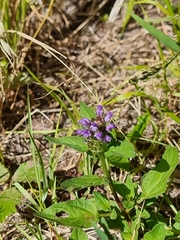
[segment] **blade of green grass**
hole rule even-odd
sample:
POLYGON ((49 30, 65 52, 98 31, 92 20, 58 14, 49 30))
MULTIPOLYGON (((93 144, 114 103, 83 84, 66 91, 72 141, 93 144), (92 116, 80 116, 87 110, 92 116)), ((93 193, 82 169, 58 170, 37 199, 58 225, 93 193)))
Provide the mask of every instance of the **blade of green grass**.
POLYGON ((27 191, 17 182, 15 182, 14 185, 23 195, 24 197, 25 195, 25 198, 29 200, 33 205, 35 207, 37 207, 37 203, 27 191))
POLYGON ((27 240, 32 240, 32 237, 27 234, 23 229, 16 224, 15 227, 16 225, 16 227, 21 233, 22 234, 25 236, 27 240))
POLYGON ((141 18, 139 17, 135 14, 131 12, 132 13, 130 13, 133 18, 144 28, 154 37, 162 43, 167 47, 174 51, 175 52, 179 52, 180 50, 180 45, 175 41, 168 36, 164 34, 164 33, 157 29, 153 26, 148 23, 141 18))
POLYGON ((121 33, 123 35, 125 29, 129 21, 131 16, 130 13, 133 9, 135 2, 135 0, 129 0, 128 3, 126 13, 125 18, 123 22, 121 33))
MULTIPOLYGON (((164 0, 165 3, 167 7, 169 14, 167 15, 174 16, 175 16, 173 9, 172 4, 169 0, 164 0)), ((172 20, 174 32, 178 37, 178 41, 180 38, 180 32, 178 28, 178 25, 175 19, 173 17, 172 20)), ((180 5, 180 2, 179 3, 180 5)))
POLYGON ((30 102, 29 93, 29 89, 27 89, 27 105, 28 111, 29 129, 29 134, 31 142, 31 146, 33 158, 35 169, 37 181, 39 189, 40 196, 42 194, 41 198, 42 202, 44 202, 47 196, 48 192, 48 182, 44 165, 41 155, 37 146, 34 140, 32 133, 32 124, 30 108, 30 102), (43 188, 42 190, 41 183, 41 178, 42 176, 43 184, 43 188), (41 171, 39 173, 39 168, 37 167, 40 163, 40 167, 41 171), (37 158, 38 156, 38 161, 36 160, 37 158))
POLYGON ((141 1, 138 1, 134 3, 137 4, 148 4, 153 5, 160 9, 165 15, 168 15, 169 14, 166 8, 157 1, 145 0, 141 1))

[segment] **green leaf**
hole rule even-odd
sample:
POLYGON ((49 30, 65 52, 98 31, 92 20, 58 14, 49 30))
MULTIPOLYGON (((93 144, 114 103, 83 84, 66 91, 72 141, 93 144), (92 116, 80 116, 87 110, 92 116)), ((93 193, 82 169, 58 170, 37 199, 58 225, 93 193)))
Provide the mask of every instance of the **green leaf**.
POLYGON ((122 197, 127 198, 128 198, 128 197, 131 192, 130 190, 125 184, 118 181, 113 181, 113 183, 114 187, 118 194, 120 194, 122 197))
POLYGON ((76 178, 74 178, 66 180, 63 182, 62 183, 60 187, 61 187, 61 189, 71 192, 73 191, 77 191, 81 189, 93 186, 107 185, 108 184, 108 180, 104 177, 100 177, 95 175, 86 175, 76 178))
POLYGON ((98 220, 98 213, 96 209, 96 207, 92 199, 80 199, 76 200, 71 200, 51 205, 50 207, 43 211, 38 213, 35 213, 36 216, 41 218, 56 222, 62 225, 69 226, 82 227, 87 228, 92 226, 92 222, 97 222, 98 220), (58 214, 63 213, 63 217, 57 217, 56 214, 60 215, 58 214))
POLYGON ((108 240, 109 239, 105 232, 104 232, 100 229, 98 228, 96 224, 93 224, 94 228, 96 232, 99 237, 99 239, 108 240))
POLYGON ((167 186, 167 182, 170 176, 176 167, 178 163, 178 152, 176 148, 174 147, 168 146, 166 149, 165 153, 163 155, 161 160, 156 167, 152 170, 151 170, 143 176, 142 181, 141 187, 142 191, 141 200, 142 200, 155 197, 165 192, 167 186))
POLYGON ((127 232, 122 232, 121 235, 123 240, 132 240, 132 234, 127 232))
POLYGON ((94 196, 97 210, 102 210, 108 212, 106 211, 110 211, 110 209, 111 205, 109 201, 105 196, 98 192, 94 192, 93 194, 94 196))
POLYGON ((112 165, 125 170, 128 171, 129 171, 130 167, 130 161, 126 158, 121 157, 119 156, 115 156, 113 155, 108 158, 109 161, 112 165))
POLYGON ((148 23, 146 22, 141 18, 131 12, 132 13, 130 13, 133 18, 144 28, 154 37, 162 43, 167 47, 174 51, 175 52, 179 52, 180 50, 180 45, 177 43, 172 39, 168 36, 148 23))
POLYGON ((173 224, 173 226, 174 228, 180 231, 180 223, 176 222, 173 224))
POLYGON ((137 183, 133 183, 132 179, 131 179, 130 175, 127 175, 126 182, 125 183, 126 187, 130 190, 130 192, 128 196, 128 198, 134 198, 135 196, 135 187, 137 187, 137 183))
POLYGON ((136 209, 136 216, 139 216, 144 219, 149 219, 150 217, 150 216, 149 212, 145 209, 144 208, 142 212, 138 209, 136 209))
POLYGON ((107 100, 103 102, 104 105, 111 104, 121 101, 129 99, 133 97, 140 97, 138 96, 143 97, 147 97, 152 100, 154 100, 150 95, 146 95, 144 92, 140 91, 136 92, 132 91, 124 94, 122 94, 114 98, 107 100))
POLYGON ((0 183, 2 183, 6 182, 9 178, 10 174, 8 169, 6 168, 5 167, 1 162, 0 164, 0 183))
POLYGON ((180 223, 180 212, 179 210, 175 217, 175 221, 179 223, 180 223))
POLYGON ((149 114, 145 113, 147 114, 143 114, 143 115, 138 117, 137 119, 137 123, 133 129, 130 133, 128 133, 127 137, 129 138, 131 142, 138 139, 142 136, 143 133, 146 128, 146 127, 149 122, 149 114))
POLYGON ((113 220, 117 219, 117 213, 115 209, 112 209, 111 213, 110 214, 110 219, 113 220))
POLYGON ((126 27, 129 21, 131 16, 130 17, 130 13, 133 9, 136 1, 134 0, 129 0, 127 3, 127 8, 125 16, 123 21, 122 24, 121 30, 121 34, 123 34, 126 27))
POLYGON ((172 112, 168 111, 166 111, 166 114, 173 120, 179 124, 180 124, 180 119, 177 115, 172 112))
POLYGON ((164 240, 166 236, 166 231, 163 224, 161 223, 157 223, 159 224, 155 225, 151 231, 146 233, 144 236, 144 240, 153 240, 151 239, 160 240, 164 240))
POLYGON ((16 188, 12 187, 12 188, 7 189, 3 191, 0 195, 0 222, 2 223, 5 219, 8 216, 12 213, 13 213, 17 212, 16 207, 16 205, 20 203, 21 197, 22 196, 18 190, 16 188))
POLYGON ((149 212, 145 209, 144 208, 141 214, 141 218, 146 219, 150 218, 150 216, 149 212))
POLYGON ((82 229, 82 228, 77 227, 75 228, 74 229, 71 234, 69 240, 88 240, 88 238, 86 234, 82 229))
POLYGON ((123 203, 123 207, 126 209, 130 209, 129 210, 133 208, 135 205, 135 201, 124 200, 122 203, 123 203))
MULTIPOLYGON (((150 215, 151 216, 147 219, 146 220, 146 224, 148 229, 152 229, 156 224, 160 223, 160 222, 165 224, 167 223, 164 217, 164 215, 163 217, 160 213, 153 211, 155 210, 151 210, 151 208, 147 208, 150 215)), ((155 203, 157 200, 156 198, 156 200, 155 203)))
POLYGON ((172 64, 168 66, 168 68, 174 76, 180 78, 180 70, 179 66, 175 64, 172 64))
POLYGON ((29 200, 29 202, 37 208, 38 207, 38 203, 36 202, 32 196, 32 194, 30 193, 22 186, 17 182, 15 182, 14 185, 19 191, 20 192, 21 192, 24 197, 28 200, 29 200))
POLYGON ((85 141, 83 137, 75 136, 70 136, 58 138, 54 138, 52 137, 46 136, 47 139, 52 142, 58 144, 64 145, 74 149, 80 152, 86 152, 88 151, 88 147, 86 142, 85 141))
POLYGON ((106 157, 109 157, 113 155, 116 156, 120 156, 124 158, 132 158, 136 156, 135 150, 133 145, 129 142, 127 140, 121 141, 120 141, 116 144, 121 144, 116 146, 112 146, 107 150, 109 151, 105 152, 106 157))
POLYGON ((105 239, 110 240, 116 240, 116 239, 109 231, 109 227, 107 222, 105 218, 103 217, 101 217, 101 219, 100 224, 104 231, 103 231, 100 229, 99 228, 94 222, 93 225, 96 232, 99 237, 99 238, 96 239, 107 240, 105 239))
POLYGON ((96 115, 94 111, 84 103, 82 102, 80 102, 80 116, 83 118, 88 118, 89 119, 96 118, 96 115))
POLYGON ((16 171, 13 176, 12 179, 13 182, 22 182, 24 183, 28 181, 31 182, 33 181, 36 182, 36 177, 35 170, 34 166, 33 161, 28 161, 26 162, 21 164, 16 171))

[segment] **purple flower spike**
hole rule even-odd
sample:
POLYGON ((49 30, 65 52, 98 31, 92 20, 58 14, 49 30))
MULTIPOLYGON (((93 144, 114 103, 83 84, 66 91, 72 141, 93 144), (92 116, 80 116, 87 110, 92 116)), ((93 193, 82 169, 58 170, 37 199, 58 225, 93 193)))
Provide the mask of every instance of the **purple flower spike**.
POLYGON ((111 119, 113 115, 112 112, 108 112, 104 118, 105 122, 109 122, 111 119))
POLYGON ((94 137, 98 140, 102 140, 103 138, 103 133, 101 132, 96 132, 94 135, 94 137))
POLYGON ((86 118, 82 118, 81 121, 80 119, 78 123, 84 126, 85 127, 89 127, 89 126, 91 122, 90 120, 86 118))
POLYGON ((98 105, 96 111, 96 113, 98 117, 102 117, 103 113, 103 107, 100 105, 98 105))
POLYGON ((110 122, 110 124, 106 126, 106 131, 108 132, 112 131, 112 129, 116 128, 116 125, 115 124, 111 124, 110 122))
POLYGON ((107 114, 104 114, 103 107, 102 105, 98 105, 96 109, 96 117, 92 118, 91 120, 87 118, 83 118, 78 122, 81 126, 81 129, 77 130, 76 133, 76 134, 81 136, 87 139, 86 141, 88 142, 95 141, 94 144, 97 144, 97 140, 103 143, 111 142, 112 138, 109 134, 115 127, 116 129, 116 125, 111 122, 111 117, 112 119, 113 113, 111 112, 107 112, 107 114))

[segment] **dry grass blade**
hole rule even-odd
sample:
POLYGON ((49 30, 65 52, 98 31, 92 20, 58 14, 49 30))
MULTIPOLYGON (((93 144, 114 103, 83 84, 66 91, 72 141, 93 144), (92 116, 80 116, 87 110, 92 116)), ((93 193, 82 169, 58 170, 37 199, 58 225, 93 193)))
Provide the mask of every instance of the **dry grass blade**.
POLYGON ((59 55, 62 57, 67 60, 68 58, 62 54, 46 44, 36 39, 35 39, 32 37, 24 33, 18 31, 10 30, 6 31, 9 32, 20 35, 20 36, 33 42, 37 44, 43 48, 47 51, 53 56, 67 68, 67 70, 69 70, 73 76, 75 76, 82 84, 91 94, 96 100, 98 103, 98 100, 94 93, 90 90, 90 89, 78 76, 70 67, 68 67, 66 63, 58 57, 56 56, 59 55), (53 54, 56 53, 57 55, 53 54))
POLYGON ((124 0, 116 0, 112 9, 109 15, 108 22, 114 22, 116 19, 119 13, 124 2, 124 0))

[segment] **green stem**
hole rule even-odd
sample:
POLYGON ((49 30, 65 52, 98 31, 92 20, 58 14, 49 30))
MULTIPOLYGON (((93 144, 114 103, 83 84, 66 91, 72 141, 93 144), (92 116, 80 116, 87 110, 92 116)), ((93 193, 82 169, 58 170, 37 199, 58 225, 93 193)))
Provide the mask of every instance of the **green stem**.
POLYGON ((123 206, 122 207, 122 203, 119 198, 114 188, 113 181, 112 181, 109 169, 108 163, 105 157, 103 152, 102 152, 98 154, 100 155, 99 156, 102 170, 104 174, 109 181, 109 186, 111 190, 115 200, 120 209, 123 213, 124 216, 129 223, 130 223, 130 218, 127 214, 123 206))

